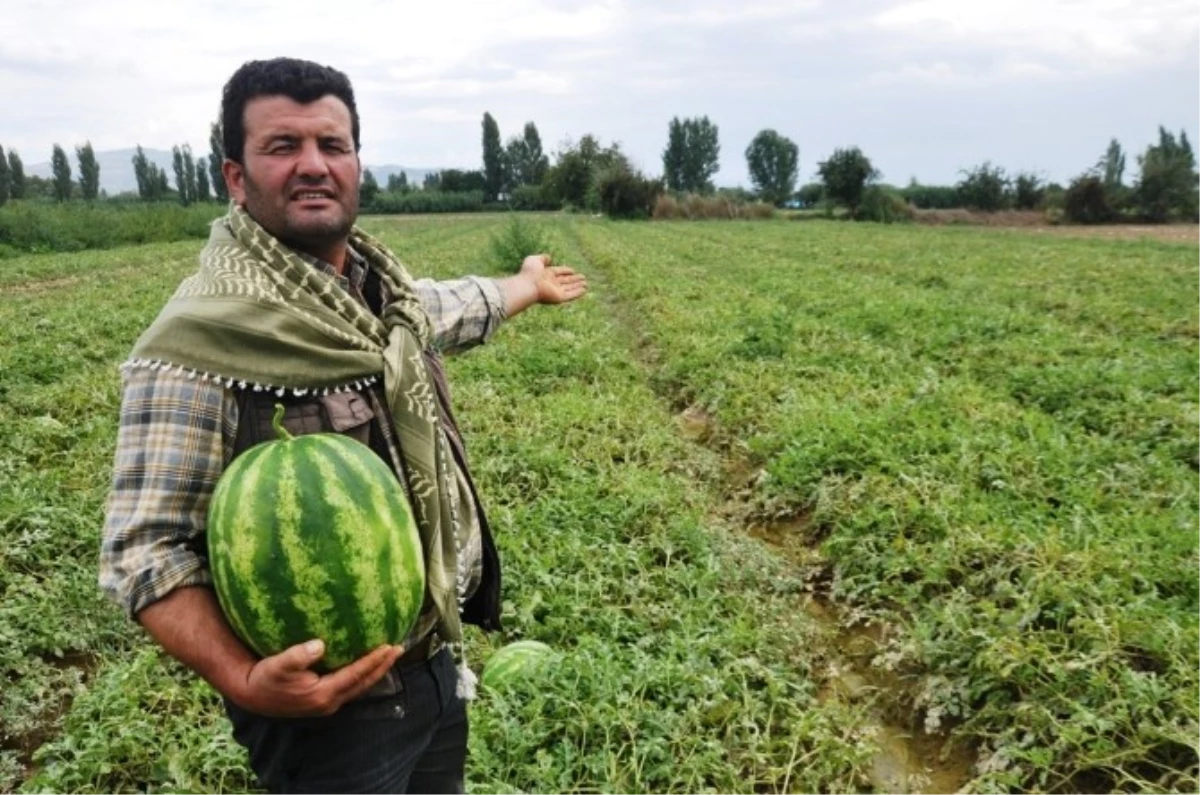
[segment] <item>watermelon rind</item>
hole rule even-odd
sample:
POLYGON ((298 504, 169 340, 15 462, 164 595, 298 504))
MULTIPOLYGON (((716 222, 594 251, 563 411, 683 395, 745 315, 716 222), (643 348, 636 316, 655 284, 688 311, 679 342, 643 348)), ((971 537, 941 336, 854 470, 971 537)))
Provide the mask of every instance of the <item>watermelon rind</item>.
POLYGON ((219 480, 209 507, 207 534, 209 561, 219 602, 233 630, 247 646, 264 658, 314 638, 324 641, 326 650, 317 668, 324 672, 342 667, 381 645, 402 643, 415 624, 424 601, 425 583, 424 557, 415 519, 401 485, 388 466, 368 447, 345 435, 322 433, 291 437, 283 434, 281 439, 259 444, 237 457, 219 480))
POLYGON ((534 640, 521 640, 509 644, 496 651, 489 659, 484 668, 481 678, 481 683, 488 688, 501 688, 534 675, 548 662, 557 655, 547 644, 534 640))

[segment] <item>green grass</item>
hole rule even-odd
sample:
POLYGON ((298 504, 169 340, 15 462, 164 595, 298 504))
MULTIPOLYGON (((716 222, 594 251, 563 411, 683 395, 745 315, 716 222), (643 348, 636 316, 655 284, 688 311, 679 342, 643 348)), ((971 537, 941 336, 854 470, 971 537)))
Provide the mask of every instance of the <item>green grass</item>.
POLYGON ((881 659, 917 678, 909 706, 981 745, 982 768, 973 785, 986 789, 1195 789, 1197 706, 1197 320, 1195 247, 1035 239, 958 230, 917 230, 816 224, 682 230, 670 226, 580 226, 584 250, 636 314, 661 363, 656 388, 677 405, 698 404, 716 416, 730 444, 742 444, 762 473, 745 509, 750 517, 799 516, 828 563, 832 598, 898 630, 881 659))
POLYGON ((226 211, 220 203, 204 203, 183 207, 175 203, 111 202, 106 201, 55 203, 26 200, 10 202, 0 208, 0 260, 30 253, 75 252, 92 249, 109 249, 120 246, 201 238, 207 238, 210 222, 226 211))
MULTIPOLYGON (((591 300, 557 312, 531 313, 489 345, 454 363, 457 400, 506 561, 507 638, 538 637, 565 652, 563 666, 532 691, 486 694, 473 708, 471 786, 476 789, 688 790, 862 788, 871 747, 856 705, 818 703, 805 642, 817 632, 789 610, 805 583, 751 541, 723 537, 707 517, 713 505, 692 487, 690 474, 711 464, 677 437, 663 408, 656 413, 643 373, 632 365, 602 303, 591 300)), ((140 635, 95 595, 94 566, 118 397, 114 366, 189 264, 183 261, 129 282, 115 256, 113 263, 94 263, 89 281, 55 290, 8 292, 0 301, 12 324, 30 330, 0 361, 11 387, 5 394, 7 459, 26 487, 14 493, 12 533, 24 532, 30 514, 54 504, 79 516, 68 528, 51 522, 28 564, 39 581, 54 579, 59 564, 75 573, 56 593, 12 603, 7 634, 21 640, 12 651, 13 667, 43 658, 53 640, 68 657, 87 651, 97 659, 87 671, 67 666, 84 680, 64 714, 60 686, 40 666, 15 676, 45 695, 35 715, 5 690, 0 713, 6 735, 28 739, 39 726, 32 771, 10 773, 26 790, 93 791, 241 789, 248 775, 210 752, 228 747, 228 734, 212 696, 174 666, 159 666, 140 635), (174 738, 180 753, 165 764, 134 741, 139 736, 153 749, 159 737, 174 738), (59 629, 50 641, 26 637, 31 623, 59 629), (160 695, 170 707, 152 710, 145 701, 160 695), (74 543, 71 555, 56 554, 56 546, 74 543), (73 430, 86 417, 89 434, 73 430)), ((460 273, 463 262, 486 258, 496 219, 458 224, 378 226, 418 275, 460 273)), ((475 636, 469 651, 478 664, 504 639, 475 636)))
MULTIPOLYGON (((594 294, 570 307, 534 309, 450 367, 457 408, 505 563, 505 637, 471 636, 468 651, 476 668, 505 641, 534 637, 563 652, 561 664, 537 681, 485 693, 473 704, 468 786, 475 791, 871 791, 875 701, 827 697, 827 686, 845 660, 843 644, 799 607, 814 586, 840 606, 841 617, 885 626, 874 661, 895 682, 878 700, 905 721, 938 726, 978 753, 970 790, 1195 790, 1197 717, 1197 314, 1195 247, 829 223, 623 224, 546 216, 532 222, 561 260, 591 274, 594 294), (743 533, 741 524, 789 516, 808 564, 798 565, 743 533), (711 450, 685 440, 672 415, 689 405, 705 410, 717 423, 711 450), (751 477, 730 485, 728 458, 747 461, 751 477)), ((95 589, 95 566, 120 398, 115 366, 192 264, 197 243, 170 243, 67 256, 16 257, 0 266, 0 323, 12 340, 0 353, 0 791, 239 791, 254 786, 212 691, 158 653, 95 589)), ((397 251, 417 276, 491 272, 490 241, 505 229, 503 215, 365 221, 397 251)))

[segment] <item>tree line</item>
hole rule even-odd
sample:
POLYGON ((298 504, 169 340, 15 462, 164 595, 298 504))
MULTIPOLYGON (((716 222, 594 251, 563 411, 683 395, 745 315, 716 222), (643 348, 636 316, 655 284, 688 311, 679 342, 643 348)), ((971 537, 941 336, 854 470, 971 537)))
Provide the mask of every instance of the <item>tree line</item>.
MULTIPOLYGON (((1124 182, 1127 155, 1115 138, 1095 165, 1062 187, 1028 171, 1011 175, 989 161, 962 171, 955 186, 923 185, 914 180, 901 189, 882 183, 880 173, 858 146, 839 148, 817 165, 818 181, 798 188, 799 146, 772 128, 758 131, 744 152, 752 190, 715 188, 721 148, 718 126, 705 116, 669 120, 660 177, 649 177, 636 168, 617 142, 606 144, 590 134, 563 143, 552 159, 545 153, 536 124, 527 120, 520 134, 503 141, 497 121, 488 111, 482 117, 482 167, 473 170, 449 169, 427 173, 420 184, 410 183, 406 173, 392 174, 383 186, 369 169, 364 171, 360 191, 364 210, 382 212, 466 211, 501 206, 521 210, 581 209, 617 217, 648 217, 661 196, 710 195, 718 192, 737 202, 757 201, 772 206, 843 208, 850 217, 889 221, 912 215, 914 209, 966 208, 979 211, 1051 209, 1072 222, 1099 223, 1120 220, 1164 221, 1196 218, 1198 211, 1196 161, 1185 131, 1176 136, 1160 126, 1158 140, 1137 157, 1139 175, 1128 185, 1124 182)), ((149 160, 139 144, 132 159, 139 198, 150 202, 174 198, 181 204, 229 200, 221 169, 224 158, 220 123, 210 124, 208 155, 194 155, 189 144, 172 146, 173 188, 165 170, 149 160)), ((99 166, 89 141, 75 148, 79 174, 75 180, 66 152, 57 143, 53 146, 50 181, 27 175, 17 151, 0 149, 0 202, 45 194, 63 202, 76 195, 90 201, 99 197, 99 166)))
POLYGON ((51 157, 52 178, 48 181, 25 173, 23 161, 16 150, 10 148, 6 154, 0 145, 0 207, 10 199, 21 199, 50 192, 58 201, 68 200, 77 188, 82 197, 89 200, 97 199, 99 192, 99 177, 100 169, 90 142, 75 148, 79 169, 78 184, 73 180, 71 167, 66 153, 60 145, 54 143, 51 157))
POLYGON ((1196 221, 1200 215, 1200 195, 1195 154, 1184 130, 1176 136, 1160 125, 1157 143, 1151 143, 1137 159, 1139 174, 1128 184, 1124 181, 1127 159, 1123 146, 1114 138, 1095 164, 1064 185, 1046 181, 1034 172, 1020 172, 1013 175, 988 161, 960 172, 960 180, 953 186, 920 185, 915 179, 902 189, 879 183, 881 176, 858 147, 837 150, 817 167, 821 182, 803 186, 796 196, 802 206, 832 205, 844 208, 851 217, 873 220, 893 220, 916 209, 967 209, 982 212, 1009 210, 1046 210, 1074 223, 1196 221))

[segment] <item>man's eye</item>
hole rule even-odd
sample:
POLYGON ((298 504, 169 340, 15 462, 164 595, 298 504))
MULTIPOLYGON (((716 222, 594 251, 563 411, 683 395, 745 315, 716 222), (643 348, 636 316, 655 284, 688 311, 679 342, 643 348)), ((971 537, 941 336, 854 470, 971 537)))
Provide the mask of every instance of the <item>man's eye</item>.
POLYGON ((282 154, 290 152, 294 148, 291 143, 283 142, 279 142, 273 144, 268 147, 267 152, 270 154, 282 154))

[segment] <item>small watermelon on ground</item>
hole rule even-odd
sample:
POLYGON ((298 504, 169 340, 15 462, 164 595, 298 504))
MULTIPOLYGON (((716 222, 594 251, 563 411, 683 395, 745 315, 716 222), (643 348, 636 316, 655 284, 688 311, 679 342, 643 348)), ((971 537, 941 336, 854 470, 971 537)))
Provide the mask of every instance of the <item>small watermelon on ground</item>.
POLYGON ((326 671, 339 668, 381 645, 401 643, 414 625, 423 603, 425 587, 424 559, 416 522, 398 479, 370 448, 344 435, 322 433, 292 437, 282 426, 283 406, 277 406, 273 425, 281 438, 257 445, 236 458, 218 482, 209 508, 207 533, 210 566, 220 604, 235 633, 257 654, 266 657, 313 638, 324 640, 326 651, 319 668, 326 671))
POLYGON ((546 644, 535 640, 521 640, 504 646, 490 657, 484 668, 481 679, 483 685, 493 688, 504 686, 534 673, 555 656, 555 652, 546 644))

